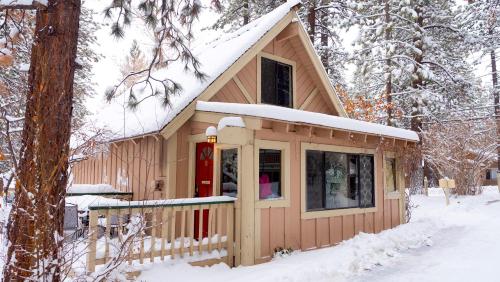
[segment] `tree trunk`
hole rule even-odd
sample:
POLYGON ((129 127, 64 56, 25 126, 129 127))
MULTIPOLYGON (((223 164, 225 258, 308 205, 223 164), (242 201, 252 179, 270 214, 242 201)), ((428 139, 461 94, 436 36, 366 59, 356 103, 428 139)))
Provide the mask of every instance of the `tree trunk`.
POLYGON ((316 6, 314 0, 313 3, 311 3, 308 11, 307 18, 309 26, 309 30, 308 31, 310 39, 313 44, 315 43, 316 25, 316 6))
MULTIPOLYGON (((414 92, 414 96, 419 96, 413 98, 412 111, 411 126, 411 130, 417 132, 421 132, 422 128, 422 116, 423 112, 421 103, 424 103, 421 98, 421 92, 424 85, 424 79, 421 71, 421 67, 423 59, 424 50, 423 49, 423 40, 420 35, 416 35, 413 40, 414 47, 420 51, 419 53, 415 53, 414 57, 415 63, 411 82, 411 86, 414 92)), ((414 9, 417 12, 416 25, 418 25, 420 30, 424 29, 423 28, 423 24, 424 18, 422 14, 422 7, 418 6, 414 9)))
MULTIPOLYGON (((386 99, 387 123, 388 127, 393 125, 393 112, 392 103, 393 105, 392 96, 392 62, 390 56, 391 55, 389 50, 386 50, 386 62, 385 69, 386 67, 385 74, 386 74, 385 81, 385 93, 386 99)), ((390 11, 389 0, 385 0, 384 6, 385 20, 385 38, 386 42, 390 41, 392 37, 390 26, 391 20, 390 15, 390 11)))
POLYGON ((250 13, 249 0, 243 0, 243 25, 245 25, 249 23, 250 21, 250 13))
MULTIPOLYGON (((494 99, 494 111, 496 124, 497 146, 497 171, 500 172, 500 92, 498 82, 498 75, 497 70, 495 50, 494 49, 490 51, 490 55, 492 74, 493 95, 494 99)), ((500 178, 498 181, 500 182, 500 178)), ((498 187, 500 188, 500 184, 498 187)))
POLYGON ((37 11, 34 41, 32 49, 23 137, 16 186, 15 200, 9 219, 10 228, 8 234, 9 244, 4 272, 4 281, 21 281, 27 279, 39 281, 61 281, 63 224, 68 165, 69 145, 72 110, 73 86, 81 0, 67 0, 63 1, 49 0, 47 7, 37 11))
MULTIPOLYGON (((321 24, 321 35, 320 39, 321 45, 321 60, 324 66, 328 73, 330 73, 330 71, 328 63, 329 56, 328 43, 329 31, 327 27, 329 26, 328 19, 328 9, 324 8, 322 8, 320 12, 321 12, 320 20, 321 24)), ((330 0, 322 0, 321 5, 323 7, 327 6, 330 0)))

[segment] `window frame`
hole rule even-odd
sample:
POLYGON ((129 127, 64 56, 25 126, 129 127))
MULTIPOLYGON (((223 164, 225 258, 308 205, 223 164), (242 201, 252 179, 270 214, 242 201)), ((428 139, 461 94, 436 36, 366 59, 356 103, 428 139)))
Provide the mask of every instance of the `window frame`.
POLYGON ((214 178, 215 186, 214 184, 215 193, 214 195, 220 196, 222 191, 221 190, 221 174, 220 176, 221 170, 221 150, 236 149, 238 156, 237 169, 238 173, 237 180, 238 181, 237 186, 237 199, 241 199, 241 146, 236 145, 224 144, 216 144, 214 152, 214 178))
POLYGON ((254 145, 254 160, 255 165, 254 174, 255 187, 254 191, 255 207, 258 208, 285 207, 290 207, 290 144, 287 142, 256 139, 254 145), (269 149, 281 151, 281 197, 272 199, 260 199, 259 182, 260 149, 269 149))
POLYGON ((378 208, 378 186, 379 156, 375 149, 358 148, 334 145, 318 144, 301 142, 301 219, 309 219, 330 217, 337 216, 358 214, 365 213, 377 212, 378 208), (330 152, 352 154, 358 154, 373 155, 374 187, 374 206, 365 208, 360 207, 350 208, 329 209, 312 211, 307 211, 307 185, 306 154, 308 150, 312 150, 330 152))
POLYGON ((402 188, 401 181, 401 172, 400 165, 399 161, 394 152, 384 152, 383 155, 383 171, 384 193, 384 198, 393 200, 394 199, 400 199, 401 197, 401 186, 402 188), (394 174, 396 185, 396 190, 394 191, 387 191, 387 186, 385 173, 386 171, 386 159, 389 159, 387 158, 391 158, 395 160, 395 176, 394 174))
MULTIPOLYGON (((257 56, 257 104, 264 104, 266 103, 262 103, 262 88, 261 90, 262 84, 261 78, 262 68, 262 58, 264 58, 276 61, 280 63, 286 64, 292 66, 292 81, 291 79, 292 87, 291 92, 292 98, 291 100, 292 104, 291 109, 297 109, 297 80, 296 82, 297 73, 296 75, 297 66, 296 62, 288 59, 284 58, 268 53, 264 52, 260 52, 257 56)), ((271 105, 273 104, 265 104, 267 105, 271 105)), ((274 106, 279 106, 277 105, 272 105, 274 106)))

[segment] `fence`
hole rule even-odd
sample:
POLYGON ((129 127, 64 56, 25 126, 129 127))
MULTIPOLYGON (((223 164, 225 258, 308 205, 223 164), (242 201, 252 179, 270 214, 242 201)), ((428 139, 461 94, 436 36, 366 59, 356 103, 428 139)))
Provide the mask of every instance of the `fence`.
POLYGON ((223 196, 219 197, 196 198, 150 201, 122 202, 110 205, 90 206, 87 261, 87 271, 94 272, 96 265, 108 263, 112 259, 120 256, 130 264, 137 259, 141 265, 147 259, 153 262, 157 259, 165 260, 165 258, 173 259, 177 256, 182 258, 186 256, 197 257, 202 259, 216 250, 220 258, 225 257, 227 264, 233 266, 234 218, 234 198, 223 196))

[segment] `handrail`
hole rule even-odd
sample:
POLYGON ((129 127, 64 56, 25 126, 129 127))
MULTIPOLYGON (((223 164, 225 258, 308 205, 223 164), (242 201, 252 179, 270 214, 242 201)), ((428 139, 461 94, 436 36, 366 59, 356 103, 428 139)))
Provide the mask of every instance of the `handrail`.
POLYGON ((123 202, 125 201, 118 201, 115 203, 92 204, 88 206, 89 210, 121 209, 134 208, 144 208, 167 207, 178 207, 182 206, 203 205, 225 204, 230 203, 234 203, 237 199, 233 197, 225 196, 211 196, 213 197, 193 198, 167 199, 168 200, 155 200, 133 201, 123 202))

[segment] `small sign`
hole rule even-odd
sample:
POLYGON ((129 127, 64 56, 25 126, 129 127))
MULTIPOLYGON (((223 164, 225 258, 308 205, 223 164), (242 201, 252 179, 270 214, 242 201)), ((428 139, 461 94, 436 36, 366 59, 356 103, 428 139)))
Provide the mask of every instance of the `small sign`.
POLYGON ((456 187, 454 179, 440 179, 439 182, 439 187, 442 188, 454 188, 456 187))
POLYGON ((205 180, 201 181, 201 184, 206 185, 210 185, 211 183, 211 181, 209 180, 205 180))

